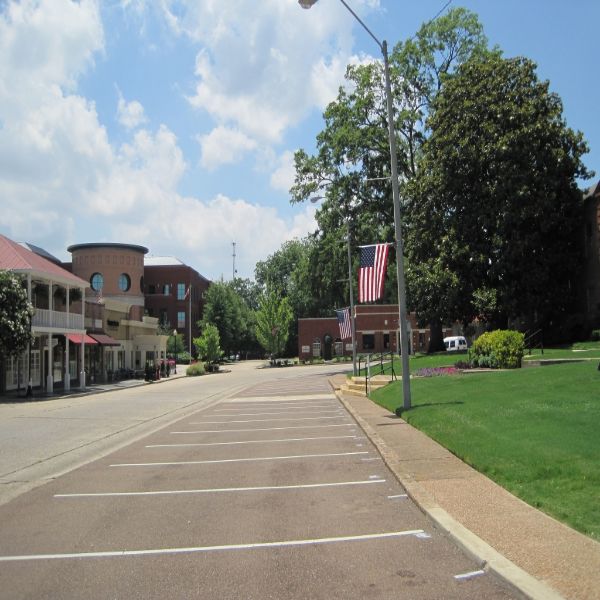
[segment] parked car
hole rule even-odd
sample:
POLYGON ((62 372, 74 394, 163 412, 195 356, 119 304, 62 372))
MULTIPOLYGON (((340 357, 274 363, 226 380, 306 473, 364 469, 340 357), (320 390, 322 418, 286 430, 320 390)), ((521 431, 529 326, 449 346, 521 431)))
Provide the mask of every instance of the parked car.
POLYGON ((445 345, 446 351, 466 351, 468 347, 466 339, 464 336, 450 336, 443 339, 445 345))

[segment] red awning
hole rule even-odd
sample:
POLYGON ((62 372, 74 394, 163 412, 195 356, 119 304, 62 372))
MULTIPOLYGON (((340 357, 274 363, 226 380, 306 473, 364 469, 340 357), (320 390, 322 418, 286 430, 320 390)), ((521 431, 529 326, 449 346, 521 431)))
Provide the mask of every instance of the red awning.
MULTIPOLYGON (((67 334, 67 338, 72 342, 76 344, 81 344, 82 338, 81 334, 67 334)), ((97 344, 98 342, 87 334, 83 334, 83 340, 85 344, 97 344)))
POLYGON ((108 346, 121 346, 120 342, 109 336, 105 334, 91 334, 89 335, 101 345, 108 346))

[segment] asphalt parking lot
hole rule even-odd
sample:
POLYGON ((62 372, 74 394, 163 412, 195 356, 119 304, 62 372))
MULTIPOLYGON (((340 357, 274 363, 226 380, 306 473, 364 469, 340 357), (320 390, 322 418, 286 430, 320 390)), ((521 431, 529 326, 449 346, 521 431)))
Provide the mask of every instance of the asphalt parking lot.
POLYGON ((439 598, 511 598, 513 593, 454 546, 412 503, 355 422, 319 378, 259 385, 188 417, 15 499, 0 508, 0 596, 4 598, 439 598))

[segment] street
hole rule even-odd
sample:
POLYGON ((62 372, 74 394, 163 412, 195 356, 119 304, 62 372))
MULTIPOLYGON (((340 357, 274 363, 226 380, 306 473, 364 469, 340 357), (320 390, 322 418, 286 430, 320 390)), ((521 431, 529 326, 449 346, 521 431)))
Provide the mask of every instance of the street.
POLYGON ((3 495, 0 510, 0 598, 464 598, 512 598, 513 594, 449 541, 410 500, 369 441, 328 387, 327 378, 342 368, 325 366, 282 369, 256 369, 257 363, 233 364, 231 372, 202 378, 188 378, 98 395, 17 406, 0 405, 3 495))

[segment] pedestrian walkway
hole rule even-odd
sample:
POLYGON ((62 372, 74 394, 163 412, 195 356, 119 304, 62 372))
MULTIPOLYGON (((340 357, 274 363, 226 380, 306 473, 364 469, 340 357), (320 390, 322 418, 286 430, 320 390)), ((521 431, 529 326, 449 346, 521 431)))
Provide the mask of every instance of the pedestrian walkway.
POLYGON ((366 398, 342 393, 340 389, 346 378, 341 375, 329 379, 338 397, 377 447, 387 464, 416 503, 465 550, 481 562, 483 567, 496 573, 530 598, 548 600, 556 598, 579 599, 600 599, 600 544, 531 507, 464 463, 454 455, 400 418, 366 398))
POLYGON ((25 390, 7 392, 0 397, 0 402, 28 402, 53 399, 64 397, 77 397, 129 388, 141 386, 158 384, 174 380, 186 376, 186 370, 188 365, 177 365, 177 373, 171 372, 169 377, 164 377, 156 381, 146 381, 143 379, 124 379, 112 382, 87 384, 85 388, 76 387, 72 387, 69 391, 65 391, 62 387, 56 387, 52 394, 37 391, 30 397, 25 397, 25 390))

